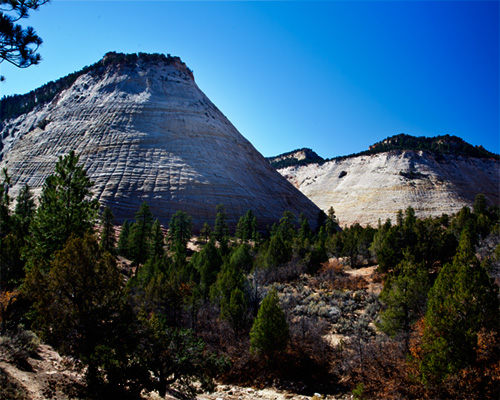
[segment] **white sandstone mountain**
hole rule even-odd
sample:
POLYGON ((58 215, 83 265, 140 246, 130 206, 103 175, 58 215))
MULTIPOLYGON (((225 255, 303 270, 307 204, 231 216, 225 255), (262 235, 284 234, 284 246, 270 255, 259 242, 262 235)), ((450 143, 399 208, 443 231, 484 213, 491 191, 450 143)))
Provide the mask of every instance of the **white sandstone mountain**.
MULTIPOLYGON (((484 194, 490 205, 500 205, 500 162, 497 155, 477 157, 454 153, 452 149, 448 154, 422 150, 406 150, 400 149, 353 156, 321 162, 304 163, 304 150, 299 150, 296 159, 299 165, 283 166, 283 160, 291 161, 292 153, 287 153, 287 157, 278 156, 269 160, 274 163, 281 162, 282 167, 277 163, 278 171, 324 211, 333 208, 341 226, 357 223, 377 225, 379 219, 383 222, 390 217, 394 223, 398 209, 404 210, 411 205, 419 217, 438 216, 445 213, 450 215, 457 212, 464 206, 472 206, 476 195, 480 193, 484 194)), ((313 151, 313 160, 318 156, 313 151)), ((390 139, 397 140, 398 136, 390 139)))
POLYGON ((233 226, 246 211, 251 209, 262 227, 280 218, 284 211, 303 212, 311 222, 315 222, 319 209, 270 166, 263 156, 236 129, 196 85, 192 73, 178 57, 158 55, 128 55, 108 53, 103 60, 60 82, 53 83, 24 97, 17 96, 2 106, 2 111, 9 108, 9 116, 1 119, 0 168, 7 168, 12 180, 11 195, 15 196, 26 182, 39 194, 46 177, 52 173, 58 157, 74 150, 79 153, 91 179, 95 182, 94 193, 103 205, 109 205, 118 221, 132 218, 142 202, 146 201, 163 224, 179 209, 192 215, 196 230, 205 222, 214 223, 217 204, 224 204, 228 215, 228 222, 233 226), (26 111, 16 116, 16 108, 25 107, 26 111), (49 101, 43 102, 37 98, 48 94, 49 101), (26 105, 30 102, 34 104, 34 108, 26 105))

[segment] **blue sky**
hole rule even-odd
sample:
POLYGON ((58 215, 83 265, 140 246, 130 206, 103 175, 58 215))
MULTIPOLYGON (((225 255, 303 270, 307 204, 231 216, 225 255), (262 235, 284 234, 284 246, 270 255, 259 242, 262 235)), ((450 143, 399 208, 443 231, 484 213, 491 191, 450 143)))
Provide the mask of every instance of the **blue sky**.
POLYGON ((404 133, 419 136, 456 135, 473 144, 500 154, 499 107, 499 1, 386 1, 199 1, 77 1, 53 0, 22 23, 32 25, 45 42, 40 49, 43 60, 40 65, 21 70, 4 63, 0 64, 1 73, 8 80, 0 85, 0 95, 26 92, 98 61, 107 51, 167 53, 178 56, 193 70, 197 84, 238 129, 265 157, 308 146, 326 158, 367 150, 368 146, 389 136, 404 133))

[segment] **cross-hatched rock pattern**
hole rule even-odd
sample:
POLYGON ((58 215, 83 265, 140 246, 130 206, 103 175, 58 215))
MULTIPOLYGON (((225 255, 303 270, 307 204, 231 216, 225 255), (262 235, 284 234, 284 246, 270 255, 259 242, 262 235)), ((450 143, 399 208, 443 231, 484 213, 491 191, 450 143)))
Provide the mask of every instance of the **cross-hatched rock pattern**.
POLYGON ((483 193, 490 205, 500 205, 500 163, 497 159, 479 158, 448 154, 435 155, 429 152, 399 150, 371 155, 365 155, 330 161, 320 164, 313 164, 283 168, 278 171, 322 209, 326 211, 333 206, 341 226, 357 223, 377 225, 379 218, 382 223, 389 217, 395 223, 397 211, 411 206, 415 209, 417 217, 439 216, 445 213, 449 215, 457 212, 463 207, 472 205, 477 194, 483 193))
POLYGON ((79 76, 69 88, 60 92, 52 101, 20 116, 2 122, 1 136, 3 145, 0 168, 7 168, 12 180, 11 194, 15 197, 25 182, 39 194, 46 177, 52 173, 58 157, 75 149, 94 183, 94 193, 103 206, 110 206, 118 222, 132 218, 145 200, 162 223, 166 224, 178 209, 190 214, 197 230, 206 222, 213 224, 217 204, 224 204, 230 226, 235 226, 239 218, 249 209, 253 211, 261 227, 279 220, 285 210, 290 210, 298 216, 302 211, 312 222, 316 220, 319 209, 305 196, 270 166, 261 154, 237 130, 196 85, 191 71, 177 58, 168 62, 162 59, 146 60, 140 57, 133 61, 109 62, 105 57, 94 69, 79 76))

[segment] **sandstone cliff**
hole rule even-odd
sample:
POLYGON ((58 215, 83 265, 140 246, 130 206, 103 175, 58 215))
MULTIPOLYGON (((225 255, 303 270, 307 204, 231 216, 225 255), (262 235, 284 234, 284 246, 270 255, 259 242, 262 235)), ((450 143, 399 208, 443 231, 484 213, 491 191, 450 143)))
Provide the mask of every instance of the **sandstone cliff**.
POLYGON ((333 206, 341 226, 357 223, 377 225, 379 218, 383 223, 387 217, 394 221, 398 210, 413 206, 418 217, 437 216, 444 213, 451 214, 458 211, 464 206, 471 206, 477 194, 483 193, 491 205, 500 203, 500 161, 496 158, 481 158, 450 154, 436 154, 427 151, 405 150, 395 150, 369 155, 365 155, 300 166, 289 166, 278 171, 321 208, 326 211, 333 206))
POLYGON ((58 92, 46 103, 37 102, 35 91, 31 99, 34 109, 2 121, 0 135, 2 139, 0 168, 7 167, 12 179, 11 195, 15 196, 26 182, 39 194, 46 177, 51 174, 58 157, 75 149, 95 184, 94 193, 102 204, 110 206, 118 221, 132 218, 142 202, 147 201, 155 215, 165 224, 177 210, 183 210, 192 216, 196 229, 206 222, 214 222, 216 204, 225 204, 229 223, 234 226, 241 215, 251 208, 262 227, 279 219, 286 209, 298 214, 302 211, 312 222, 316 219, 319 209, 272 168, 262 155, 246 140, 196 85, 191 71, 176 57, 141 55, 125 55, 110 53, 102 61, 73 76, 74 81, 58 92))

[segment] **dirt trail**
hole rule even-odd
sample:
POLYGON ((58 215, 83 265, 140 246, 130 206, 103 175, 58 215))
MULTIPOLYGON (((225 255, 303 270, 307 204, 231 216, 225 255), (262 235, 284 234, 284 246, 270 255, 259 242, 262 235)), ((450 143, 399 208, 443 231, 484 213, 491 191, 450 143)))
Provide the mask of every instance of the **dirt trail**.
POLYGON ((382 282, 375 282, 374 280, 375 272, 379 265, 375 265, 373 266, 365 267, 354 269, 347 267, 344 271, 348 274, 352 276, 359 276, 363 278, 368 282, 368 286, 367 291, 374 294, 379 295, 382 290, 383 286, 382 282))

